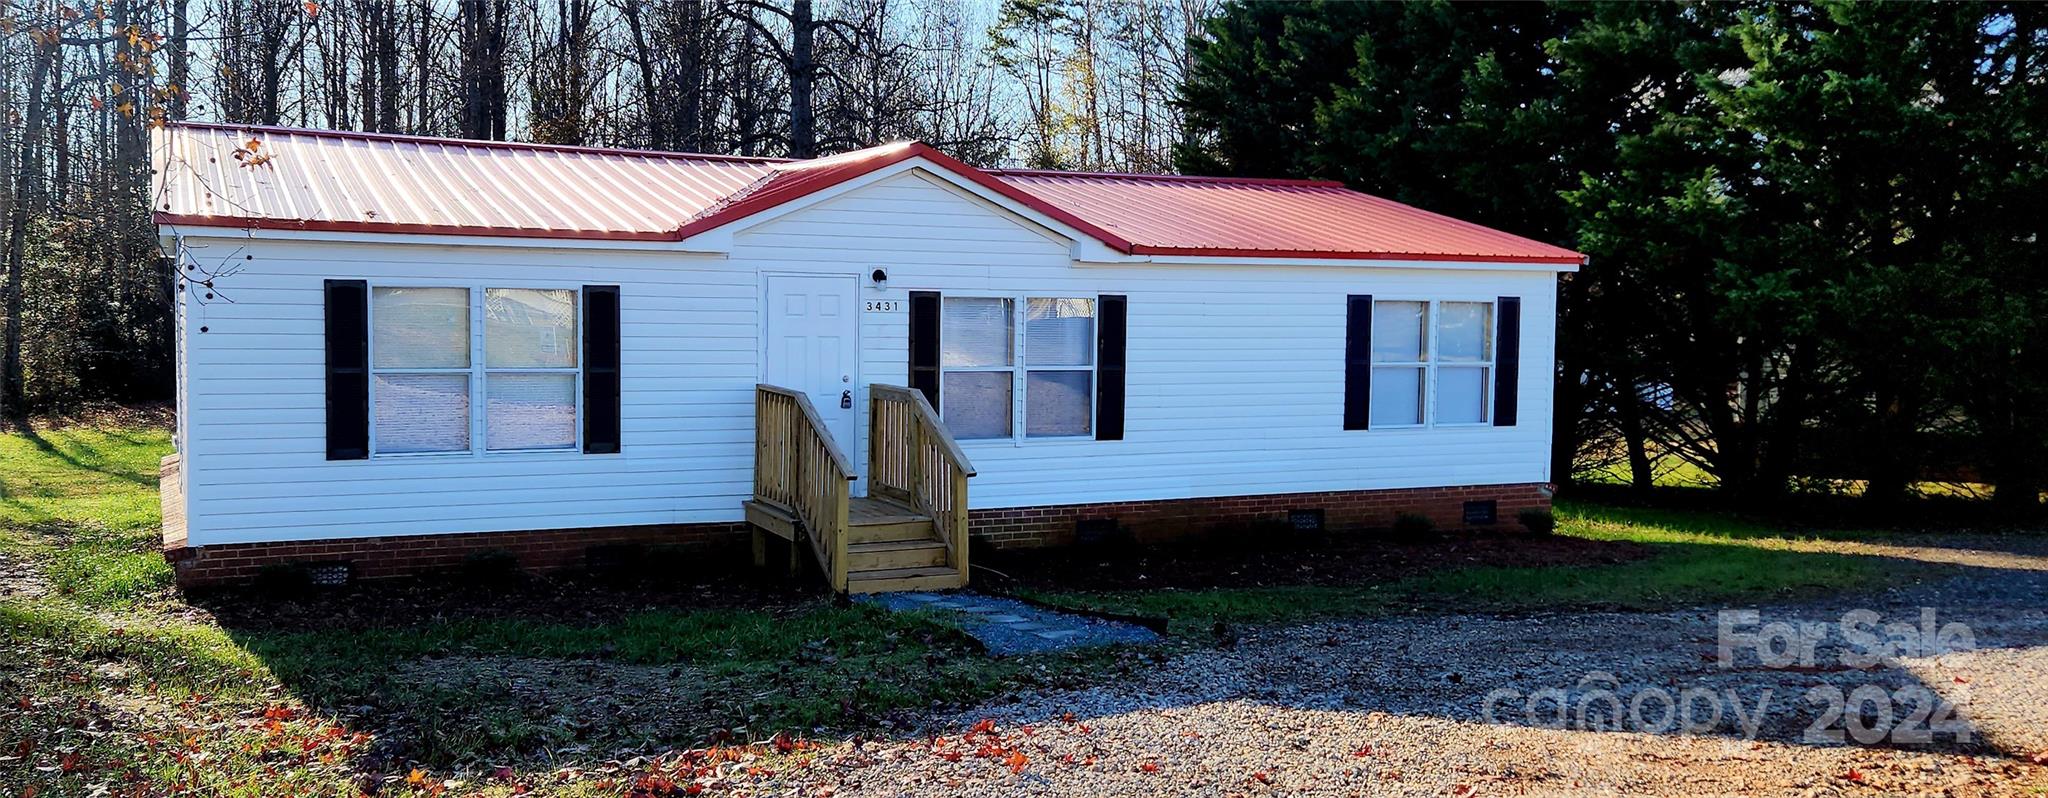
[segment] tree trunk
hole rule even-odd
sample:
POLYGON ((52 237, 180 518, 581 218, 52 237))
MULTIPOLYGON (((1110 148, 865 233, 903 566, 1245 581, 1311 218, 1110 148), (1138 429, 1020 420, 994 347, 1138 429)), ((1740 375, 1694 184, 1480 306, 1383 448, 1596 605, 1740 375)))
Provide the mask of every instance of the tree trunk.
POLYGON ((1654 486, 1654 472, 1647 450, 1647 437, 1642 418, 1642 398, 1639 387, 1633 380, 1620 380, 1615 383, 1615 404, 1619 426, 1624 440, 1631 476, 1631 488, 1638 494, 1648 494, 1654 486))
MULTIPOLYGON (((378 113, 376 117, 376 130, 388 133, 397 132, 400 101, 398 70, 399 58, 397 40, 401 23, 396 3, 386 1, 378 4, 379 24, 374 32, 374 43, 378 93, 378 113)), ((367 117, 364 125, 369 126, 370 121, 367 117)))
POLYGON ((813 49, 816 25, 814 20, 811 0, 793 0, 790 19, 793 39, 790 54, 789 75, 791 99, 790 157, 799 159, 816 157, 816 136, 814 128, 813 87, 815 68, 813 49))
POLYGON ((173 0, 170 6, 172 29, 168 67, 169 96, 167 100, 166 115, 172 121, 185 119, 187 114, 189 71, 189 0, 173 0))
POLYGON ((414 68, 417 84, 416 109, 412 133, 423 134, 432 132, 429 121, 430 97, 429 69, 432 50, 431 42, 433 11, 429 0, 420 0, 417 6, 419 21, 415 45, 414 68))
POLYGON ((30 206, 38 200, 41 169, 36 152, 45 136, 46 107, 44 101, 45 84, 49 80, 57 44, 33 45, 34 52, 28 85, 26 109, 14 184, 16 196, 9 213, 4 299, 5 321, 0 344, 0 417, 17 420, 26 419, 27 413, 22 358, 22 332, 23 282, 27 239, 31 222, 30 206))

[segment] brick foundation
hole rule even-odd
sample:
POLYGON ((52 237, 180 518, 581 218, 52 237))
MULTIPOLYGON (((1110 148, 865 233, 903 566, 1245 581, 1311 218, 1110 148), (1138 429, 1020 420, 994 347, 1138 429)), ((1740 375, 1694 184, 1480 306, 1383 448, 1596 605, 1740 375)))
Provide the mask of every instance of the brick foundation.
MULTIPOLYGON (((1496 526, 1514 527, 1521 511, 1551 508, 1550 485, 1523 484, 1261 495, 976 510, 970 514, 971 535, 1000 549, 1073 544, 1081 520, 1107 520, 1141 543, 1243 531, 1248 526, 1286 523, 1289 509, 1322 509, 1328 530, 1388 527, 1402 512, 1426 516, 1440 529, 1464 528, 1464 502, 1491 500, 1497 502, 1496 526)), ((508 551, 528 570, 541 571, 590 566, 592 550, 610 546, 677 546, 703 550, 707 569, 744 562, 749 536, 744 522, 713 524, 663 525, 358 538, 319 541, 182 546, 167 540, 165 555, 173 564, 178 583, 190 587, 246 582, 271 565, 348 562, 352 579, 375 579, 419 574, 460 567, 471 554, 508 551)))
POLYGON ((1075 541, 1078 521, 1113 520, 1120 530, 1140 542, 1158 542, 1243 529, 1256 524, 1286 524, 1290 509, 1322 509, 1327 530, 1389 528, 1400 513, 1426 516, 1440 529, 1464 529, 1464 502, 1491 500, 1497 502, 1496 526, 1516 527, 1519 512, 1551 509, 1551 486, 1543 483, 1518 484, 1260 495, 976 510, 970 513, 970 531, 975 538, 999 548, 1069 545, 1075 541))
POLYGON ((173 565, 178 583, 188 588, 250 581, 267 566, 297 563, 349 563, 351 579, 373 579, 412 575, 460 567, 471 554, 500 551, 511 553, 525 569, 537 572, 589 566, 592 549, 609 546, 675 546, 704 551, 708 563, 729 563, 736 566, 746 561, 749 536, 744 522, 712 524, 660 525, 358 538, 294 542, 231 544, 166 548, 165 556, 173 565))

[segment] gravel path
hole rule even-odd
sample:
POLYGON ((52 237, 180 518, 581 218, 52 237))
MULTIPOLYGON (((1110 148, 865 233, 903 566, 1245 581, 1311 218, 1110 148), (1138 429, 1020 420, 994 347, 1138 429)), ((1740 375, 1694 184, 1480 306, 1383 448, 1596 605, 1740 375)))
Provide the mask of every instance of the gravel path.
POLYGON ((932 737, 830 746, 803 767, 739 777, 721 786, 752 793, 821 795, 1710 795, 2012 795, 2048 790, 2048 615, 2048 557, 1972 553, 1966 577, 1826 602, 1758 608, 1754 617, 1723 617, 1714 609, 1656 613, 1581 613, 1515 617, 1461 616, 1364 620, 1248 630, 1234 646, 1187 653, 1132 681, 1083 690, 1031 694, 930 721, 932 737), (1843 631, 1844 612, 1869 610, 1878 623, 1853 627, 1901 644, 1898 659, 1864 665, 1843 631), (1807 631, 1770 649, 1792 659, 1767 661, 1741 636, 1801 629, 1807 631), (1829 693, 1866 700, 1831 717, 1829 693), (1658 698, 1694 696, 1690 716, 1658 698), (1922 627, 1949 649, 1916 648, 1922 627), (1911 712, 1955 706, 1955 713, 1915 720, 1911 712), (1610 693, 1621 706, 1617 725, 1605 711, 1610 693), (1843 743, 1807 736, 1817 726, 1843 743))

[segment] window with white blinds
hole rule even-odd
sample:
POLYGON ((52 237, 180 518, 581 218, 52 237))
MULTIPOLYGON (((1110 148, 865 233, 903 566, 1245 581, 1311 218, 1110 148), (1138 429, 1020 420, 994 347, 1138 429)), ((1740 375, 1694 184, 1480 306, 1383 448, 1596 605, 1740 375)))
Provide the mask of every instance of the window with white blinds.
POLYGON ((384 454, 463 452, 471 450, 471 389, 470 291, 465 288, 419 287, 381 287, 373 289, 371 308, 372 393, 375 451, 384 454))
POLYGON ((1494 359, 1494 307, 1492 302, 1380 300, 1372 302, 1370 414, 1371 428, 1476 425, 1489 423, 1494 359))
POLYGON ((372 372, 372 447, 377 455, 402 455, 485 451, 572 450, 577 446, 580 374, 579 291, 567 289, 374 286, 370 311, 372 372))
POLYGON ((568 449, 576 446, 577 309, 578 293, 572 290, 486 289, 484 301, 487 405, 485 431, 486 448, 493 450, 568 449))
POLYGON ((1093 431, 1096 355, 1096 301, 1092 298, 1025 297, 944 297, 942 301, 940 414, 951 432, 960 439, 1075 437, 1090 435, 1093 431))

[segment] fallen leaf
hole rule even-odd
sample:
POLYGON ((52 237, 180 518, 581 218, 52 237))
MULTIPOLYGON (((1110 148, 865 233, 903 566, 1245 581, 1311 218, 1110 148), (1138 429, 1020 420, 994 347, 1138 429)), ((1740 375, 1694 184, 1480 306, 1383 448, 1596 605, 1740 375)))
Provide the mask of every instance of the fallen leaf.
POLYGON ((1858 770, 1852 768, 1840 776, 1842 778, 1851 782, 1862 783, 1865 781, 1864 775, 1858 770))
POLYGON ((1159 765, 1152 762, 1145 762, 1138 767, 1142 772, 1151 773, 1155 773, 1159 771, 1159 765))

